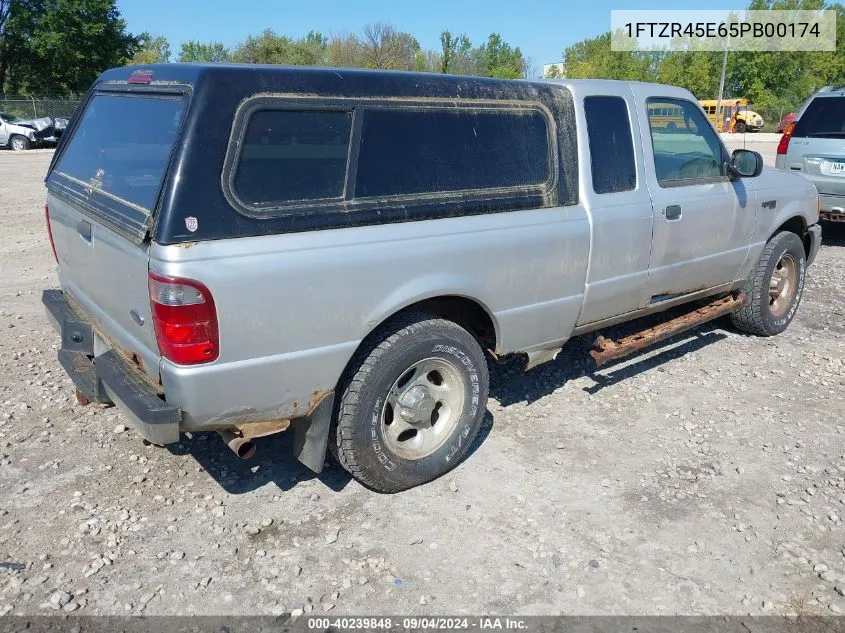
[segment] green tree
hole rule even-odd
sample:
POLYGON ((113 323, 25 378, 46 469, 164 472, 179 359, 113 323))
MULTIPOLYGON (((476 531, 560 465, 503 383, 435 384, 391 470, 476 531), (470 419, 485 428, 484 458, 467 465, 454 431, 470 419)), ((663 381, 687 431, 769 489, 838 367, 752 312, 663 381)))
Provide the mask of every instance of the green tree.
POLYGON ((471 74, 472 63, 470 55, 472 46, 469 38, 464 34, 457 36, 453 35, 450 31, 443 31, 440 36, 441 46, 440 65, 439 72, 443 73, 462 74, 471 74))
POLYGON ((688 89, 699 99, 712 99, 717 95, 722 61, 722 53, 697 51, 696 52, 680 51, 668 53, 658 66, 656 81, 667 84, 684 86, 688 89))
POLYGON ((128 62, 130 64, 147 65, 161 63, 166 63, 170 61, 171 51, 168 41, 163 36, 153 37, 149 33, 145 32, 138 36, 139 42, 139 48, 128 62))
POLYGON ((72 93, 85 91, 102 71, 123 64, 134 55, 139 46, 139 38, 128 33, 116 5, 116 0, 7 0, 7 13, 2 30, 2 44, 0 48, 0 78, 8 88, 44 93, 72 93))
POLYGON ((526 69, 526 63, 522 53, 518 47, 514 48, 502 39, 499 34, 495 33, 489 36, 487 42, 472 51, 472 56, 475 60, 477 73, 481 76, 516 79, 524 76, 526 69))
POLYGON ((563 54, 567 76, 571 78, 589 78, 643 81, 656 81, 659 59, 655 61, 655 56, 660 54, 633 52, 615 52, 611 50, 611 34, 608 32, 595 38, 587 39, 576 43, 566 49, 563 54))
POLYGON ((176 61, 183 62, 212 63, 228 62, 233 57, 229 50, 220 42, 202 42, 195 40, 189 40, 181 44, 178 56, 176 61))
POLYGON ((256 36, 250 36, 235 48, 233 55, 233 60, 242 63, 267 64, 293 64, 293 41, 288 37, 276 34, 274 30, 268 28, 256 36))
POLYGON ((27 61, 30 54, 29 46, 32 35, 35 30, 37 20, 43 13, 45 9, 41 0, 0 0, 0 94, 8 87, 16 87, 20 84, 16 80, 15 72, 16 67, 27 61))
POLYGON ((326 63, 328 40, 323 34, 315 31, 310 31, 306 37, 296 40, 291 44, 289 49, 290 59, 287 63, 298 65, 309 66, 322 65, 326 63))

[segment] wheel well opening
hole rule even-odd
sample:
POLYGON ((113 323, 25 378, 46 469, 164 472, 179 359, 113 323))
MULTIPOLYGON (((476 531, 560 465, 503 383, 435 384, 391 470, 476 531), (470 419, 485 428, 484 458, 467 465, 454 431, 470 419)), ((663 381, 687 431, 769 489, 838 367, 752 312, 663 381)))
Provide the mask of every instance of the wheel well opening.
POLYGON ((776 232, 786 231, 794 233, 801 239, 804 246, 806 256, 809 257, 810 247, 810 239, 807 230, 806 221, 800 216, 795 216, 783 223, 776 231, 776 232))
POLYGON ((497 345, 495 327, 491 317, 481 305, 470 299, 458 296, 442 296, 424 300, 406 307, 403 311, 415 311, 428 313, 454 322, 464 328, 478 340, 483 349, 495 350, 497 345))

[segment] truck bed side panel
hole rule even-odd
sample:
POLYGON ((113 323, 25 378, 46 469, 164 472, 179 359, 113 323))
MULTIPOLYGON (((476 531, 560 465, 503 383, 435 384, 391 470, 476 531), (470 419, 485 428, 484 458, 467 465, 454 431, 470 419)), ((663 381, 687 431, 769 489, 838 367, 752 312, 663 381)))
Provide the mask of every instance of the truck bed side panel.
POLYGON ((479 302, 491 316, 497 329, 498 351, 502 353, 541 347, 567 339, 581 310, 589 244, 589 227, 583 207, 574 206, 308 233, 203 242, 190 247, 152 245, 150 267, 156 272, 201 280, 213 294, 218 309, 221 351, 219 360, 203 366, 182 369, 163 360, 161 374, 168 401, 183 408, 186 428, 212 427, 223 418, 258 419, 304 415, 319 395, 333 388, 361 340, 392 314, 417 301, 443 295, 463 296, 479 302))

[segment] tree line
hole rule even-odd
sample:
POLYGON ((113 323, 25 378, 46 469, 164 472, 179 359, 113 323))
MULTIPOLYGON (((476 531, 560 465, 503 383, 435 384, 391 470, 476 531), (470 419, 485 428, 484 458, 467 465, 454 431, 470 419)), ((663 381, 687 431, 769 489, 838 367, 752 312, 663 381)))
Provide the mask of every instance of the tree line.
POLYGON ((532 73, 531 62, 520 50, 495 33, 475 46, 466 35, 442 31, 439 50, 424 49, 413 35, 384 23, 369 24, 356 34, 330 35, 312 31, 303 37, 291 37, 268 29, 250 36, 231 48, 220 42, 193 40, 181 43, 174 55, 166 38, 147 33, 131 34, 114 0, 0 0, 0 94, 77 94, 85 91, 103 70, 121 65, 178 62, 228 62, 331 66, 424 71, 506 78, 520 78, 532 73))
MULTIPOLYGON (((395 69, 506 78, 537 77, 531 59, 496 33, 475 44, 464 34, 442 31, 439 49, 425 49, 413 35, 384 23, 368 24, 358 33, 327 35, 314 30, 298 38, 267 29, 228 48, 223 42, 193 40, 181 43, 175 53, 165 37, 129 33, 114 0, 0 0, 0 94, 17 93, 65 95, 83 93, 103 70, 120 65, 178 62, 234 62, 395 69)), ((834 9, 837 13, 837 44, 834 52, 731 52, 728 59, 725 97, 747 97, 769 122, 775 122, 782 113, 796 110, 808 95, 823 85, 845 85, 845 8, 841 3, 827 4, 822 0, 751 0, 748 9, 834 9)), ((722 60, 722 53, 687 51, 661 52, 612 52, 610 32, 575 43, 563 50, 565 76, 650 81, 684 86, 700 99, 717 97, 722 60)))
MULTIPOLYGON (((796 111, 807 97, 824 85, 845 85, 845 7, 840 3, 827 4, 820 0, 751 0, 748 10, 780 9, 785 10, 804 9, 808 10, 831 9, 837 12, 837 50, 829 52, 729 52, 724 93, 725 97, 747 98, 754 104, 753 109, 761 114, 767 122, 776 124, 782 114, 796 111)), ((575 43, 564 50, 563 57, 566 76, 572 78, 601 78, 657 82, 685 87, 699 99, 715 99, 718 95, 723 56, 721 52, 682 51, 666 52, 611 52, 611 33, 607 33, 575 43)))
POLYGON ((162 36, 154 37, 147 33, 142 33, 140 47, 128 62, 135 64, 178 62, 224 62, 367 68, 433 72, 505 78, 522 78, 532 71, 531 65, 519 48, 507 43, 498 33, 491 34, 486 41, 475 47, 465 34, 456 35, 447 30, 440 33, 440 50, 424 49, 412 34, 398 30, 386 22, 365 25, 360 34, 327 35, 313 30, 303 37, 296 38, 280 34, 269 28, 256 35, 251 35, 231 49, 220 42, 191 40, 181 44, 177 53, 173 55, 169 42, 162 36))

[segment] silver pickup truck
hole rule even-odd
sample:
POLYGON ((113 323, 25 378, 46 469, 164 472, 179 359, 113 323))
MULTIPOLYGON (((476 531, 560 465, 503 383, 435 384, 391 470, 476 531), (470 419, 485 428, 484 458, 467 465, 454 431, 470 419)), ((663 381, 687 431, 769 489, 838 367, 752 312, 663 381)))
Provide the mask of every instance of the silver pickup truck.
POLYGON ((736 328, 766 337, 784 331, 796 313, 808 266, 820 247, 817 192, 802 176, 763 169, 761 155, 740 149, 729 155, 691 93, 671 86, 609 81, 512 81, 423 74, 331 69, 171 64, 109 70, 93 85, 60 143, 47 175, 47 219, 62 289, 44 291, 43 302, 61 337, 60 361, 73 380, 80 402, 115 403, 143 437, 157 445, 177 442, 182 431, 216 431, 243 458, 255 451, 255 438, 291 428, 295 457, 319 473, 328 448, 352 475, 375 491, 397 491, 431 480, 455 466, 467 452, 482 422, 488 396, 488 358, 524 353, 528 368, 553 357, 568 338, 686 304, 688 311, 621 340, 598 337, 593 354, 599 364, 717 316, 730 314, 736 328))

